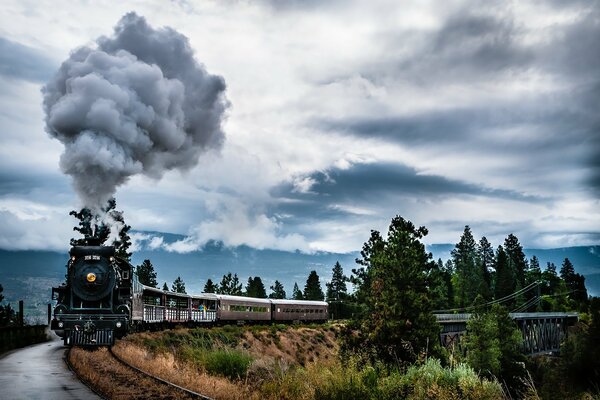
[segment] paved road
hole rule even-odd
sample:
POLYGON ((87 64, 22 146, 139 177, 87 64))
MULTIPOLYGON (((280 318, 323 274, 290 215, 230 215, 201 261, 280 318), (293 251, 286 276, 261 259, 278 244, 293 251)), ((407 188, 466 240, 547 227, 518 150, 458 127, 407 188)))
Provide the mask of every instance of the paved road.
POLYGON ((41 400, 100 399, 92 391, 80 382, 68 368, 63 359, 66 350, 61 340, 53 334, 54 341, 43 343, 12 351, 0 357, 0 399, 12 400, 29 399, 41 400))

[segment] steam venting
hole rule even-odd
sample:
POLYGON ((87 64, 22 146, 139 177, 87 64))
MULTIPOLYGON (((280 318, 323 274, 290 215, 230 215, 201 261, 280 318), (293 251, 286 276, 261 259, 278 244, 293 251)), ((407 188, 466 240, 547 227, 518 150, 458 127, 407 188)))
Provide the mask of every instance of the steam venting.
POLYGON ((111 37, 100 37, 92 47, 83 47, 76 50, 62 64, 54 79, 43 88, 47 132, 64 144, 65 150, 60 159, 61 170, 72 177, 75 189, 86 207, 98 209, 114 195, 118 186, 124 184, 132 175, 141 174, 158 178, 171 169, 187 170, 196 165, 200 154, 209 149, 219 149, 225 139, 221 126, 227 104, 224 97, 225 83, 222 77, 210 74, 195 59, 187 38, 171 28, 152 29, 143 17, 130 12, 120 20, 111 37))

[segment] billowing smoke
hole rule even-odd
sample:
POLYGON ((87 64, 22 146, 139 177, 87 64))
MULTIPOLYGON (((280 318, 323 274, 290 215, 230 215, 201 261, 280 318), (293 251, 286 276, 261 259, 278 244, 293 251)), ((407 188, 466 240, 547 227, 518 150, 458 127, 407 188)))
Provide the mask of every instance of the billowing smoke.
POLYGON ((74 51, 62 65, 54 78, 43 89, 47 132, 66 146, 60 160, 61 169, 73 178, 74 186, 85 206, 97 209, 106 202, 130 176, 141 173, 158 179, 169 169, 186 170, 196 165, 200 154, 207 149, 220 148, 225 138, 221 126, 227 104, 224 95, 225 83, 222 77, 209 74, 193 57, 193 52, 186 37, 170 28, 153 29, 143 17, 130 12, 120 20, 111 37, 99 37, 94 47, 84 47, 74 51))

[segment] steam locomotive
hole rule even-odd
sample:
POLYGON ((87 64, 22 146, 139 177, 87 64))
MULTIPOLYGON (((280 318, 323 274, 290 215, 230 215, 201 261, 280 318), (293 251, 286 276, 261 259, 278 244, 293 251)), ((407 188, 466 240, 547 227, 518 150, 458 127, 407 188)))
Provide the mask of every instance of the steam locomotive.
POLYGON ((192 295, 170 292, 141 284, 131 264, 115 256, 115 248, 108 246, 74 246, 70 251, 65 284, 52 288, 52 298, 57 302, 50 328, 62 338, 66 346, 94 346, 113 345, 115 339, 124 336, 130 331, 165 328, 175 324, 208 325, 219 323, 289 322, 304 321, 322 322, 326 320, 328 315, 327 303, 322 301, 263 299, 207 293, 192 295))

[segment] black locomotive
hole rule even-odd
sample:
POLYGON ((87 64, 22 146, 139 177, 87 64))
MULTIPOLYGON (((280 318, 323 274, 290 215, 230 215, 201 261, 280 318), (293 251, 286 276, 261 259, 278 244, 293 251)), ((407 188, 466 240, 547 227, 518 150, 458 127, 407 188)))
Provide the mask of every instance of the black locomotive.
POLYGON ((54 317, 51 323, 51 329, 64 339, 65 345, 113 345, 115 336, 120 337, 127 333, 130 322, 133 272, 130 264, 115 257, 115 247, 101 246, 75 246, 70 251, 70 258, 67 265, 66 284, 59 287, 52 288, 52 298, 58 302, 54 310, 54 317))
POLYGON ((75 246, 70 251, 66 284, 52 289, 53 300, 57 301, 51 327, 64 341, 65 345, 88 346, 112 345, 115 339, 124 335, 132 330, 157 329, 169 327, 176 324, 207 325, 218 323, 242 323, 297 322, 301 321, 320 322, 327 320, 328 312, 327 302, 277 299, 266 299, 205 293, 194 295, 176 293, 140 284, 131 264, 116 257, 114 247, 96 246, 75 246))

